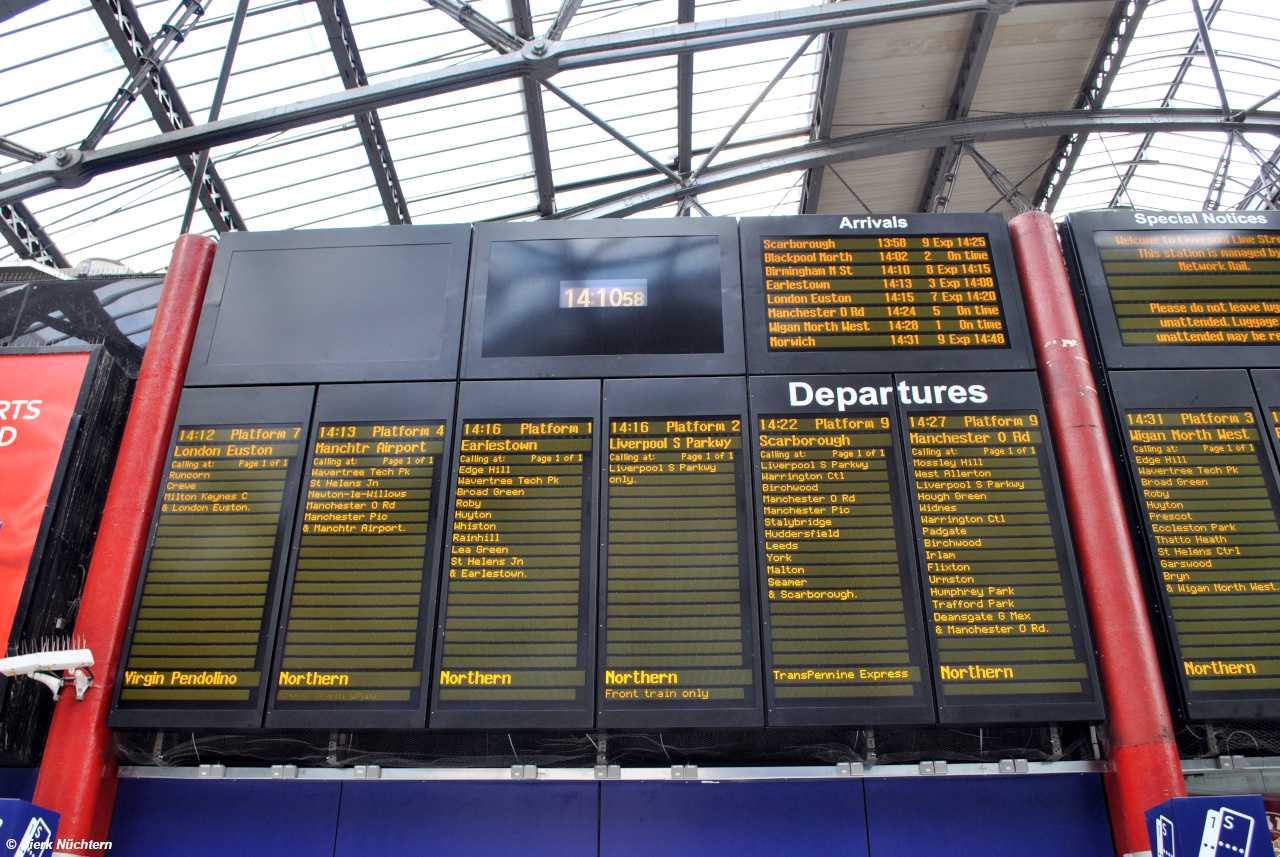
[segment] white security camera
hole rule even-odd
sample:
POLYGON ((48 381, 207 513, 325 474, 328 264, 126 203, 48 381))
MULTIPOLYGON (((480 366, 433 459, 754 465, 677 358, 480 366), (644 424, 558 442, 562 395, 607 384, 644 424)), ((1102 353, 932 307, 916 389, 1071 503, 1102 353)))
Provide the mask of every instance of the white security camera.
POLYGON ((0 658, 0 675, 11 676, 27 675, 51 688, 54 701, 58 700, 63 685, 69 681, 75 685, 77 700, 83 699, 85 692, 92 686, 93 674, 90 668, 94 662, 91 651, 87 648, 45 651, 10 657, 0 658), (63 676, 64 671, 71 672, 71 676, 63 676))

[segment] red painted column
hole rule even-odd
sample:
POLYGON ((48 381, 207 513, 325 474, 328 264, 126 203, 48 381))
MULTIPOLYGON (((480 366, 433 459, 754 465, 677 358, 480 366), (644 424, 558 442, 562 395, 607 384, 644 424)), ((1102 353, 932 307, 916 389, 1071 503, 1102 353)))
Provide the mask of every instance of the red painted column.
MULTIPOLYGON (((176 243, 139 374, 84 589, 75 632, 94 654, 94 685, 79 703, 67 692, 56 705, 33 802, 61 813, 58 839, 107 840, 117 785, 111 730, 106 725, 126 631, 183 382, 216 247, 213 239, 183 234, 176 243)), ((101 854, 97 850, 58 851, 62 853, 101 854)))
POLYGON ((1128 530, 1099 400, 1054 224, 1048 215, 1037 211, 1018 216, 1009 223, 1067 506, 1075 540, 1108 713, 1106 744, 1109 770, 1105 779, 1116 847, 1120 855, 1151 851, 1143 811, 1186 792, 1141 584, 1128 530))

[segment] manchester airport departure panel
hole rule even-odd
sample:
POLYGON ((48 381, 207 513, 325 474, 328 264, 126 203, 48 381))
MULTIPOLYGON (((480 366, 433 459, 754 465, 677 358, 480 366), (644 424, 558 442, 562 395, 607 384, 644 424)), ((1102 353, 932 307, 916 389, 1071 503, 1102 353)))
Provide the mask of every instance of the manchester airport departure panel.
POLYGON ((942 723, 1004 715, 1006 719, 1051 719, 1056 710, 1064 719, 1098 717, 1101 713, 1100 695, 1085 625, 1080 585, 1068 539, 1035 375, 1010 373, 962 378, 947 375, 897 377, 897 388, 905 434, 927 618, 942 723))
POLYGON ((447 574, 443 584, 433 715, 434 722, 463 727, 490 724, 515 728, 522 724, 570 727, 590 722, 591 657, 586 644, 590 629, 591 517, 594 513, 594 419, 461 419, 456 465, 456 485, 448 535, 447 574))
POLYGON ((887 376, 838 376, 803 379, 754 378, 751 385, 758 486, 758 507, 765 687, 770 725, 837 725, 843 723, 931 723, 935 720, 928 661, 923 636, 912 532, 906 506, 892 379, 887 376), (838 390, 852 407, 838 412, 830 408, 838 390), (825 390, 831 395, 824 409, 813 400, 825 390))
POLYGON ((1280 605, 1280 572, 1274 560, 1280 548, 1279 497, 1269 456, 1267 433, 1280 424, 1274 413, 1260 419, 1246 371, 1130 372, 1112 374, 1121 433, 1130 458, 1131 475, 1148 544, 1148 556, 1166 616, 1175 667, 1190 717, 1251 717, 1280 714, 1280 635, 1274 632, 1274 617, 1280 605))
POLYGON ((297 555, 282 621, 282 644, 274 673, 274 691, 268 725, 281 725, 292 711, 420 709, 426 653, 433 613, 429 602, 433 523, 445 443, 445 420, 408 422, 319 422, 311 445, 309 468, 302 496, 297 555))

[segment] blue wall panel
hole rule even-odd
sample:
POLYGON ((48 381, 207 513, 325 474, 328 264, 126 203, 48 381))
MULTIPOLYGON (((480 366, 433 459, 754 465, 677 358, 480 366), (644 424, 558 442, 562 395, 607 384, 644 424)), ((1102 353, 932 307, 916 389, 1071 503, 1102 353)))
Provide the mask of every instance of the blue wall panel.
POLYGON ((341 789, 340 783, 225 781, 178 779, 121 780, 112 827, 113 853, 135 857, 212 857, 270 855, 277 857, 332 857, 341 789))
POLYGON ((598 787, 595 783, 445 782, 370 781, 345 783, 335 857, 367 857, 378 853, 403 857, 492 857, 509 853, 521 857, 595 857, 597 843, 598 787))
POLYGON ((31 801, 34 791, 39 772, 39 768, 0 768, 0 798, 31 801))
POLYGON ((934 854, 963 857, 1112 857, 1113 853, 1100 775, 1039 775, 962 778, 943 777, 870 780, 866 782, 867 810, 871 857, 917 857, 934 854))
POLYGON ((735 857, 774 857, 794 854, 809 857, 868 857, 862 781, 741 783, 601 783, 600 857, 684 857, 713 857, 720 854, 735 857))

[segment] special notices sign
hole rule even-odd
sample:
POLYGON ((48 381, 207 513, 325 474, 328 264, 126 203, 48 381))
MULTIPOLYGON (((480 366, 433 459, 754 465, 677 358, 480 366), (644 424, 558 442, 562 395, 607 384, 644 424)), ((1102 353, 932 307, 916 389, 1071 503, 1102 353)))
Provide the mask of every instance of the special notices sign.
POLYGON ((0 633, 7 640, 39 537, 51 490, 91 357, 87 352, 79 353, 0 355, 0 547, 0 633))

